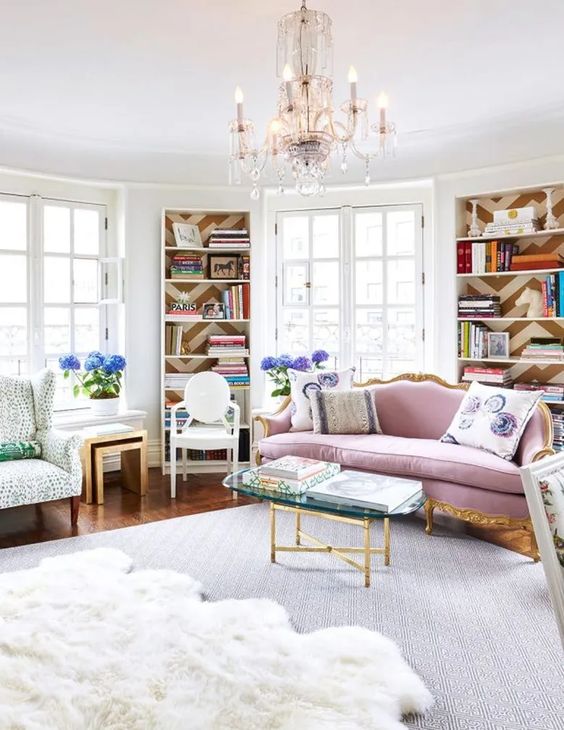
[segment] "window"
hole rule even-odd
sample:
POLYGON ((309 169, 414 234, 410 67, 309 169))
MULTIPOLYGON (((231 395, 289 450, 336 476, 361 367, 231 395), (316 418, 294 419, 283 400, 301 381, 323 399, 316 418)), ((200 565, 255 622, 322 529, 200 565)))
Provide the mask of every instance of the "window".
POLYGON ((401 372, 417 370, 422 366, 422 266, 421 205, 351 208, 280 213, 277 219, 278 282, 277 311, 277 351, 298 354, 321 348, 327 350, 339 367, 356 364, 359 380, 375 377, 390 377, 401 372))
MULTIPOLYGON (((103 288, 100 273, 106 250, 106 206, 46 199, 35 196, 0 196, 0 372, 7 374, 28 374, 46 366, 58 369, 58 357, 65 352, 75 352, 80 357, 95 349, 104 350, 106 337, 106 307, 100 305, 103 288)), ((57 406, 71 407, 71 384, 61 378, 57 394, 57 406)))

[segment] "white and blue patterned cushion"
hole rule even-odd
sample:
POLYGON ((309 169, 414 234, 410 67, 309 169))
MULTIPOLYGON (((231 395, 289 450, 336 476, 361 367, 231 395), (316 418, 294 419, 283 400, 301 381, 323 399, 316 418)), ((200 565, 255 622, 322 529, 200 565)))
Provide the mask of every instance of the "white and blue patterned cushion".
POLYGON ((440 440, 443 442, 469 446, 490 452, 508 460, 513 458, 524 430, 542 394, 540 391, 526 392, 489 386, 473 382, 464 397, 447 431, 440 440))
POLYGON ((32 384, 30 380, 22 377, 0 376, 0 442, 4 443, 20 441, 34 441, 36 431, 35 410, 32 384))
POLYGON ((313 429, 312 411, 309 396, 312 391, 330 389, 341 391, 351 389, 355 370, 354 366, 342 371, 330 371, 320 370, 312 372, 305 372, 288 369, 288 376, 290 381, 292 402, 291 411, 291 431, 307 431, 313 429))

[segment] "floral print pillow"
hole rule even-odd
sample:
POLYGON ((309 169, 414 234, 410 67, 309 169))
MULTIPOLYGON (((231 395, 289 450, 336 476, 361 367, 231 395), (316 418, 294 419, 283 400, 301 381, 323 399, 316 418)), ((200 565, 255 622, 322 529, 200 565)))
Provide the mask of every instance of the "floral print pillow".
POLYGON ((543 393, 537 391, 527 392, 502 389, 473 382, 464 397, 447 431, 441 439, 442 442, 469 446, 493 453, 507 460, 513 459, 526 425, 533 414, 536 405, 543 393))
POLYGON ((322 370, 311 372, 305 372, 288 369, 288 375, 290 383, 292 400, 291 409, 291 431, 304 431, 313 430, 312 410, 309 398, 312 392, 329 389, 340 391, 351 389, 355 367, 342 371, 326 371, 322 370))
POLYGON ((539 483, 543 503, 558 560, 564 571, 564 475, 556 473, 542 479, 539 483))

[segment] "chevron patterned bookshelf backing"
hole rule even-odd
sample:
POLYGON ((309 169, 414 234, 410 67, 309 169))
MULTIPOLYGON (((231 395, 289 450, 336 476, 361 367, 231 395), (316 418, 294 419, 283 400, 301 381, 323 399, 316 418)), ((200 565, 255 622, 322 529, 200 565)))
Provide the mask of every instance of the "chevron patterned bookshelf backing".
MULTIPOLYGON (((554 317, 526 321, 526 305, 517 305, 516 302, 526 287, 541 291, 541 283, 546 277, 546 272, 520 272, 504 272, 499 276, 494 273, 483 275, 472 275, 464 274, 457 277, 459 295, 499 295, 501 307, 501 318, 494 321, 486 319, 482 322, 492 331, 509 333, 510 359, 479 361, 459 357, 459 372, 461 377, 465 365, 483 365, 487 367, 510 367, 514 381, 527 383, 536 382, 551 384, 564 383, 564 363, 534 364, 517 360, 532 337, 564 337, 564 320, 554 317)), ((486 224, 492 221, 494 211, 534 206, 542 229, 546 219, 546 195, 541 188, 515 192, 474 196, 479 200, 477 210, 480 228, 484 230, 486 224)), ((519 254, 539 254, 557 253, 564 256, 564 232, 553 233, 544 231, 533 236, 522 235, 512 239, 519 247, 519 254)), ((457 236, 466 236, 471 222, 472 206, 468 199, 460 200, 457 236)), ((564 230, 564 186, 552 185, 555 189, 553 196, 553 212, 558 220, 560 228, 564 230)))
MULTIPOLYGON (((170 275, 171 258, 177 254, 189 253, 201 256, 203 260, 204 277, 210 277, 208 254, 252 256, 252 248, 231 249, 227 252, 221 249, 207 249, 208 240, 213 229, 247 229, 251 235, 249 211, 164 210, 162 222, 162 248, 161 355, 162 371, 161 434, 162 472, 167 473, 169 465, 169 440, 170 418, 170 403, 182 400, 184 385, 167 387, 167 376, 189 375, 209 370, 217 361, 217 357, 207 357, 207 340, 210 335, 245 335, 247 348, 250 355, 250 320, 204 320, 180 315, 171 318, 167 313, 173 303, 179 301, 179 297, 188 295, 191 302, 200 307, 205 303, 214 302, 221 303, 223 292, 231 286, 243 283, 240 279, 171 280, 170 275), (183 249, 176 247, 173 226, 174 222, 194 224, 198 226, 204 248, 194 249, 183 249), (167 327, 182 325, 182 354, 167 352, 167 327)), ((250 386, 232 388, 233 395, 241 409, 241 435, 239 453, 239 464, 250 463, 250 442, 249 425, 251 414, 250 386)), ((220 471, 226 464, 224 458, 202 459, 193 453, 189 458, 189 470, 200 471, 208 467, 220 471)), ((208 456, 219 456, 211 451, 208 456)))

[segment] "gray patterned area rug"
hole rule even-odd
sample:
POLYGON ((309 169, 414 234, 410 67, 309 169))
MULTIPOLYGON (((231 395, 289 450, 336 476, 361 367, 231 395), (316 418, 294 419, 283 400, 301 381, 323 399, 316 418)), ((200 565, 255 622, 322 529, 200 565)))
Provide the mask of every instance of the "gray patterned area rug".
MULTIPOLYGON (((410 666, 420 675, 435 697, 435 705, 425 716, 406 721, 408 727, 429 730, 561 730, 564 701, 564 675, 562 652, 541 565, 507 550, 439 527, 432 537, 425 536, 422 522, 417 517, 392 523, 392 565, 384 567, 381 557, 375 557, 371 588, 364 588, 362 575, 329 555, 280 553, 276 566, 269 562, 268 509, 263 505, 254 505, 0 551, 0 572, 35 566, 44 557, 104 546, 119 548, 132 557, 136 568, 170 568, 190 575, 203 583, 208 599, 267 597, 280 602, 288 611, 297 631, 310 631, 328 626, 357 625, 376 630, 397 642, 410 666)), ((350 526, 303 518, 303 529, 336 544, 360 544, 361 530, 350 526)), ((290 542, 294 531, 291 515, 278 517, 279 542, 290 542)), ((374 525, 373 543, 381 540, 381 525, 374 525)))

